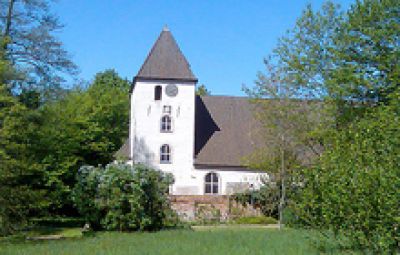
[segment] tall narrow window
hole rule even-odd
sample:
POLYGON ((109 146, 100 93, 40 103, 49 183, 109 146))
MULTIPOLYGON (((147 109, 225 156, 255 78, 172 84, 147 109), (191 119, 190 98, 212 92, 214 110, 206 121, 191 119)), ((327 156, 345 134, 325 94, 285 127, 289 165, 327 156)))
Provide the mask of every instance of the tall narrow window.
POLYGON ((161 146, 160 151, 160 163, 162 164, 166 164, 171 163, 171 149, 169 145, 167 144, 165 144, 161 146))
POLYGON ((208 173, 205 177, 205 194, 218 194, 219 192, 219 184, 218 175, 215 173, 208 173))
POLYGON ((160 127, 160 131, 163 132, 172 132, 172 120, 170 116, 166 115, 164 115, 161 119, 160 127))
POLYGON ((158 86, 155 86, 154 95, 154 100, 159 101, 157 100, 161 100, 162 96, 162 88, 159 84, 158 86))

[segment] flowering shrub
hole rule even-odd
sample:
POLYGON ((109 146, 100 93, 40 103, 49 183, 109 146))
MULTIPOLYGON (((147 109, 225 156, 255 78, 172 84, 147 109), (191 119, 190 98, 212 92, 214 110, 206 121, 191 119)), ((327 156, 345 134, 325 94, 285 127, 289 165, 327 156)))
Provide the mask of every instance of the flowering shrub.
POLYGON ((77 176, 77 183, 73 192, 73 200, 78 210, 86 220, 94 227, 101 227, 110 230, 118 230, 122 231, 133 230, 156 230, 160 229, 166 225, 166 221, 170 216, 172 212, 167 195, 169 186, 173 183, 172 175, 140 165, 131 166, 124 164, 110 164, 104 168, 98 167, 98 168, 85 166, 80 169, 77 176))

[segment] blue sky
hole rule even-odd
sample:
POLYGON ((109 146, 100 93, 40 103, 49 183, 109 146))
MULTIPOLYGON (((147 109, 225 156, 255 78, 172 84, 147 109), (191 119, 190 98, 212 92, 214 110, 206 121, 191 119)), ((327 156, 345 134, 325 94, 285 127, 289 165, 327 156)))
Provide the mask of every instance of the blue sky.
MULTIPOLYGON (((58 14, 65 27, 58 35, 63 42, 81 71, 80 77, 88 81, 92 80, 95 74, 106 69, 113 68, 122 76, 130 80, 135 76, 164 25, 167 24, 191 65, 193 71, 199 80, 199 84, 204 84, 215 95, 245 95, 242 91, 242 85, 253 86, 257 71, 263 70, 262 58, 269 54, 276 44, 279 37, 292 27, 307 3, 311 3, 315 8, 319 8, 324 0, 275 0, 239 1, 227 0, 177 1, 167 0, 161 1, 137 0, 86 0, 80 1, 60 0, 55 3, 54 11, 58 14)), ((336 2, 347 8, 353 0, 336 0, 336 2)))

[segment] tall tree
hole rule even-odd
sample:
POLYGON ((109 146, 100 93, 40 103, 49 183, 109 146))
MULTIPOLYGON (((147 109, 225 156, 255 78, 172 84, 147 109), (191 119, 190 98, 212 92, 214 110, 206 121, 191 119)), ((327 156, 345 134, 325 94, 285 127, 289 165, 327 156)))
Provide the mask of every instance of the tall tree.
POLYGON ((128 134, 129 96, 129 82, 119 77, 115 71, 108 70, 97 74, 93 82, 87 89, 77 88, 70 92, 61 100, 47 104, 41 108, 43 122, 39 131, 41 144, 35 150, 36 156, 48 173, 47 187, 50 191, 53 203, 51 207, 51 212, 58 213, 61 207, 66 212, 71 212, 70 190, 75 182, 75 175, 81 165, 104 165, 112 162, 114 153, 119 149, 128 134))
POLYGON ((287 186, 291 187, 295 177, 294 173, 301 166, 310 165, 322 153, 322 143, 320 135, 316 132, 321 125, 328 125, 322 119, 324 108, 321 98, 327 93, 324 83, 329 76, 329 68, 333 65, 332 56, 328 50, 332 45, 332 37, 341 21, 341 13, 336 5, 331 2, 326 2, 320 11, 314 11, 309 4, 297 21, 295 27, 282 37, 271 55, 264 60, 265 66, 265 72, 259 72, 254 88, 245 90, 255 104, 256 116, 264 126, 264 139, 270 146, 265 150, 257 151, 250 157, 250 165, 263 169, 275 175, 276 183, 280 185, 279 221, 283 224, 283 211, 287 203, 286 194, 287 186))
POLYGON ((7 1, 0 1, 0 23, 1 35, 7 42, 2 46, 6 52, 5 56, 11 63, 22 75, 16 79, 13 80, 12 84, 24 88, 38 87, 42 89, 58 87, 63 80, 63 75, 68 74, 76 74, 77 68, 70 58, 67 52, 63 47, 62 42, 57 39, 55 35, 62 27, 56 15, 52 14, 50 8, 51 0, 9 0, 7 1))
POLYGON ((318 230, 325 235, 333 232, 341 242, 346 240, 351 242, 342 244, 373 254, 395 254, 399 247, 400 241, 400 203, 400 156, 400 92, 391 95, 390 104, 368 109, 362 118, 355 119, 346 128, 333 133, 330 139, 330 146, 321 158, 319 164, 307 169, 302 172, 305 180, 292 208, 300 221, 307 226, 318 230))
MULTIPOLYGON (((399 186, 398 155, 398 126, 399 106, 398 87, 400 83, 399 68, 399 15, 400 5, 399 1, 383 0, 366 0, 356 2, 347 13, 343 14, 331 3, 326 3, 320 11, 314 12, 309 6, 298 21, 294 29, 280 41, 272 56, 266 60, 267 71, 259 76, 252 94, 263 110, 258 113, 263 121, 274 120, 269 126, 268 133, 275 133, 275 136, 269 136, 271 140, 278 139, 289 141, 296 137, 295 142, 302 146, 320 144, 323 149, 321 157, 317 151, 317 159, 312 166, 302 167, 300 173, 302 187, 293 205, 298 217, 307 225, 322 230, 330 230, 337 234, 343 234, 356 246, 362 249, 370 249, 378 253, 390 252, 398 246, 398 208, 399 193, 394 190, 399 186), (296 106, 295 99, 308 106, 309 113, 316 114, 314 119, 297 112, 302 107, 296 106)), ((265 153, 262 159, 268 162, 281 162, 283 171, 288 171, 289 166, 285 166, 285 150, 281 149, 271 156, 265 153)), ((277 148, 286 148, 293 152, 299 151, 293 143, 277 143, 277 148)))
POLYGON ((346 16, 345 21, 333 38, 335 46, 331 48, 334 61, 334 68, 330 74, 327 85, 331 96, 348 102, 363 103, 374 103, 387 100, 389 95, 400 83, 400 2, 396 0, 366 0, 362 1, 357 1, 351 7, 346 16))
MULTIPOLYGON (((43 192, 40 188, 40 183, 43 179, 43 173, 38 165, 35 161, 31 151, 37 128, 34 115, 11 94, 9 89, 0 81, 0 235, 8 234, 18 229, 26 223, 29 213, 33 210, 45 205, 44 202, 43 192)), ((0 77, 4 77, 1 74, 8 71, 10 67, 3 59, 0 59, 0 77)))

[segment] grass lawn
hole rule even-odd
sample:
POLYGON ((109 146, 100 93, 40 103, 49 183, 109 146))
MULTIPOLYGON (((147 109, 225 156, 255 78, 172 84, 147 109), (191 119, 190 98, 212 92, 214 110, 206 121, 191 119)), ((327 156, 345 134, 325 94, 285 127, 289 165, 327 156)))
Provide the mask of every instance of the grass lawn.
MULTIPOLYGON (((38 254, 42 255, 53 254, 99 254, 115 255, 138 254, 144 255, 149 254, 168 254, 172 255, 183 254, 187 255, 220 254, 238 255, 257 254, 321 254, 311 243, 309 239, 310 232, 298 230, 285 230, 281 231, 274 229, 251 229, 230 227, 232 228, 213 229, 197 231, 187 230, 178 230, 162 231, 154 233, 135 233, 101 232, 92 237, 47 241, 27 241, 15 243, 0 242, 0 254, 26 254, 33 255, 38 254)), ((329 250, 326 254, 339 254, 338 250, 329 250)))

